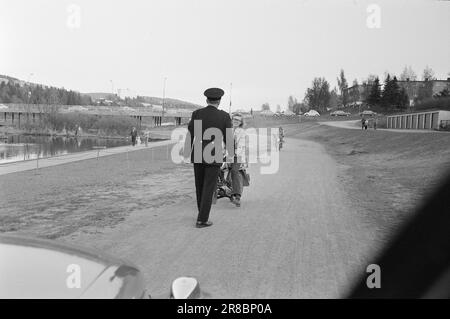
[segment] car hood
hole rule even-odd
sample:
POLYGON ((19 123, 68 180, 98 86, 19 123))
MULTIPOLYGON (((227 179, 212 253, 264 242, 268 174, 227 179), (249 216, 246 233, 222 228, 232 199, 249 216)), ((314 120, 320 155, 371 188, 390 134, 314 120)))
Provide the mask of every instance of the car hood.
POLYGON ((35 298, 43 299, 52 298, 62 299, 67 298, 140 298, 145 293, 143 278, 137 267, 126 261, 108 256, 102 253, 52 241, 12 236, 0 236, 0 298, 22 299, 35 298))

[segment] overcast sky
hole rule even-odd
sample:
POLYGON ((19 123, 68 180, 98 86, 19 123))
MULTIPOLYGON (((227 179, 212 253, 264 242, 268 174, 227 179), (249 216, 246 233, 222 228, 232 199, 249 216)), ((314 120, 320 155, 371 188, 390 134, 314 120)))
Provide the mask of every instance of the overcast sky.
POLYGON ((399 74, 405 65, 411 65, 420 78, 426 65, 432 68, 438 78, 446 79, 450 70, 450 1, 419 1, 403 0, 393 1, 323 0, 156 0, 98 1, 0 0, 0 73, 39 83, 86 92, 111 92, 113 83, 114 89, 129 89, 132 94, 162 96, 164 77, 167 77, 166 96, 204 104, 203 90, 216 85, 225 89, 224 105, 228 105, 231 81, 233 108, 260 108, 262 103, 269 102, 273 111, 278 103, 285 109, 289 94, 301 99, 314 77, 323 76, 334 88, 339 71, 342 67, 350 84, 356 78, 359 82, 370 74, 383 75, 386 71, 399 74), (367 12, 369 4, 379 4, 380 20, 372 9, 367 12))

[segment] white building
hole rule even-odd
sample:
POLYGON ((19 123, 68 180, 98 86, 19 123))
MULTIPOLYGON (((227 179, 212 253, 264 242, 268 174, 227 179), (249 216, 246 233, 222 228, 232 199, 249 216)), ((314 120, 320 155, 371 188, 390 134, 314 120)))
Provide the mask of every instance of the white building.
POLYGON ((430 111, 417 113, 401 114, 390 116, 387 117, 387 128, 392 129, 421 129, 438 130, 444 127, 450 127, 450 111, 430 111))

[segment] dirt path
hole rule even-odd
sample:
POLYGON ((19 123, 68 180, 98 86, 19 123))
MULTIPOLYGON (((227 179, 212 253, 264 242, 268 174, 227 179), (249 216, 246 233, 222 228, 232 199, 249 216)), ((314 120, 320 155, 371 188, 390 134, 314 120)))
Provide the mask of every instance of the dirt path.
MULTIPOLYGON (((317 143, 295 139, 287 139, 286 145, 281 153, 279 173, 271 175, 259 175, 259 165, 251 166, 252 186, 246 187, 241 209, 233 207, 227 199, 220 199, 210 215, 215 224, 211 228, 195 229, 194 224, 196 216, 194 197, 186 198, 183 202, 152 208, 136 210, 114 228, 86 228, 60 239, 70 242, 98 248, 109 253, 126 258, 139 265, 144 272, 151 295, 161 295, 168 292, 172 280, 179 276, 193 276, 198 279, 205 297, 222 298, 311 298, 344 297, 355 275, 363 272, 373 251, 373 230, 360 218, 347 199, 337 179, 340 167, 317 143)), ((190 170, 191 182, 186 190, 194 194, 192 170, 190 170)))

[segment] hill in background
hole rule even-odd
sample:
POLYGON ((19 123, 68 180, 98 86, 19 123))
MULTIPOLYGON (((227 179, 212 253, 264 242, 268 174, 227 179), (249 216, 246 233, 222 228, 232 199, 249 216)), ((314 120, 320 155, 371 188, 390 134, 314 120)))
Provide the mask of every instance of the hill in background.
MULTIPOLYGON (((44 104, 86 105, 96 105, 100 99, 112 101, 112 105, 137 107, 142 106, 152 106, 156 108, 161 108, 163 103, 163 99, 159 97, 140 96, 120 98, 117 94, 97 92, 89 93, 80 93, 76 91, 69 90, 62 88, 58 88, 41 84, 28 82, 20 79, 5 75, 0 75, 0 103, 21 103, 44 104)), ((165 98, 164 103, 165 109, 194 110, 203 106, 201 106, 193 103, 171 98, 165 98)))
MULTIPOLYGON (((194 110, 202 107, 203 106, 192 103, 176 99, 169 98, 165 98, 164 103, 165 107, 170 108, 176 108, 194 110)), ((142 98, 142 102, 147 103, 154 105, 162 105, 163 103, 163 99, 158 97, 139 96, 138 99, 141 100, 142 98)))
MULTIPOLYGON (((193 103, 171 98, 165 98, 164 105, 166 109, 175 109, 194 110, 199 108, 203 106, 193 103)), ((163 99, 159 97, 139 96, 131 99, 127 98, 123 99, 126 101, 133 100, 132 104, 141 103, 145 105, 151 105, 155 107, 160 107, 163 103, 163 99)), ((118 96, 111 93, 94 92, 92 93, 81 93, 84 95, 91 97, 92 100, 95 101, 100 99, 111 100, 113 101, 118 99, 118 96)), ((133 104, 129 106, 134 106, 133 104)))

